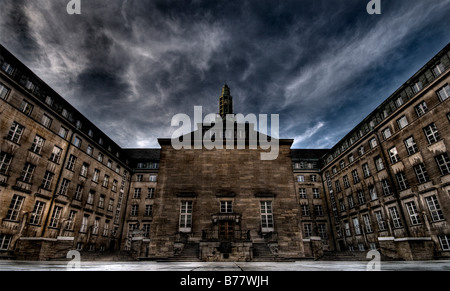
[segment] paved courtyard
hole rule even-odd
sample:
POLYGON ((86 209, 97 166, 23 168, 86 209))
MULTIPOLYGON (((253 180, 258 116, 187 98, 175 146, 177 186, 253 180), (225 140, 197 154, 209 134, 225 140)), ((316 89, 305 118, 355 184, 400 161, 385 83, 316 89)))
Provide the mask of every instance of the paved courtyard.
MULTIPOLYGON (((91 261, 89 262, 81 261, 75 270, 88 271, 366 271, 368 262, 360 261, 306 261, 284 262, 111 262, 91 261)), ((434 261, 416 261, 412 262, 398 261, 380 261, 379 266, 381 271, 450 271, 450 260, 436 260, 434 261)), ((7 260, 0 262, 0 271, 64 271, 68 270, 68 261, 38 262, 7 260)))

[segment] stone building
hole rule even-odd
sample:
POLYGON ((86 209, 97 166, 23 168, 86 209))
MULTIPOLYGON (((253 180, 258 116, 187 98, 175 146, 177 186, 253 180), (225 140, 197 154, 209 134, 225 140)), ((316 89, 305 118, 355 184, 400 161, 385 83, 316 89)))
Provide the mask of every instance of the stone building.
POLYGON ((292 149, 293 139, 275 139, 259 134, 251 123, 240 123, 233 117, 233 100, 229 87, 225 85, 219 98, 219 114, 216 123, 205 125, 177 140, 190 140, 189 145, 194 145, 206 135, 215 146, 174 149, 172 139, 159 138, 160 149, 124 149, 119 146, 39 78, 1 45, 0 52, 0 257, 39 260, 64 258, 69 250, 76 249, 86 254, 115 254, 119 252, 129 258, 220 261, 225 260, 275 260, 305 258, 319 258, 326 252, 379 250, 384 256, 409 260, 448 257, 450 253, 450 159, 448 155, 450 111, 450 45, 449 44, 331 149, 292 149), (270 160, 260 159, 264 149, 249 146, 261 142, 261 138, 277 142, 279 146, 277 158, 270 160), (224 129, 212 131, 221 121, 224 129), (231 149, 227 145, 241 145, 245 146, 231 149))

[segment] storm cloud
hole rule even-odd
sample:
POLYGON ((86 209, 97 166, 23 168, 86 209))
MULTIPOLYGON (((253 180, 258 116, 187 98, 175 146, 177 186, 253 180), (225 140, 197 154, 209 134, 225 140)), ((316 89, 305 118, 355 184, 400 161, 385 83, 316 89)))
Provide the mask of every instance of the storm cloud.
POLYGON ((231 87, 235 113, 280 114, 280 138, 295 138, 295 148, 327 148, 332 146, 399 87, 434 55, 449 42, 450 13, 450 0, 381 0, 382 15, 369 15, 366 11, 367 0, 299 0, 295 1, 255 0, 185 0, 135 1, 81 0, 81 15, 69 15, 66 11, 67 0, 3 0, 0 21, 0 42, 54 89, 122 147, 158 147, 157 137, 169 137, 176 128, 170 127, 171 117, 178 113, 193 115, 193 106, 203 106, 204 114, 218 112, 218 98, 225 82, 231 87))

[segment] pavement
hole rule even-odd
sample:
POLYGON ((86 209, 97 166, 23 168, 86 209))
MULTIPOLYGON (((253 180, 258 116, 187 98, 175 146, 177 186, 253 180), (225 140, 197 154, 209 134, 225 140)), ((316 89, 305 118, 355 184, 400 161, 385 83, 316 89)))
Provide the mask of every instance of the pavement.
MULTIPOLYGON (((250 271, 254 272, 261 271, 367 271, 369 266, 370 270, 374 270, 373 262, 355 261, 305 261, 283 262, 156 262, 152 261, 132 262, 77 261, 51 261, 41 262, 9 260, 0 261, 0 271, 65 271, 69 270, 90 271, 229 271, 250 271)), ((429 261, 378 261, 376 266, 381 271, 450 271, 450 260, 433 260, 429 261)))

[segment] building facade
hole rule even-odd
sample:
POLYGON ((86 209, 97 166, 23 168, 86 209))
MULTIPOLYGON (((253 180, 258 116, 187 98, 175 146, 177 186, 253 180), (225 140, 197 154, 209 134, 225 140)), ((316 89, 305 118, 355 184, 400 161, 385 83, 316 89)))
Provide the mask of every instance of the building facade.
MULTIPOLYGON (((230 260, 263 260, 309 258, 320 258, 324 252, 380 250, 384 256, 409 260, 450 256, 450 166, 449 147, 450 97, 450 45, 448 45, 331 149, 291 149, 293 139, 279 139, 279 156, 274 160, 260 160, 262 149, 249 148, 253 126, 234 123, 235 134, 230 138, 223 131, 224 141, 236 144, 238 136, 243 137, 245 147, 236 149, 218 148, 174 149, 170 139, 159 139, 160 149, 124 149, 119 146, 39 78, 1 45, 0 54, 0 257, 40 260, 64 258, 68 250, 75 249, 88 253, 105 253, 123 252, 133 259, 178 259, 211 261, 230 260)), ((225 85, 219 98, 219 116, 233 114, 232 99, 229 86, 225 85)), ((204 126, 201 136, 212 128, 204 126)), ((192 132, 192 143, 198 135, 192 132)))

